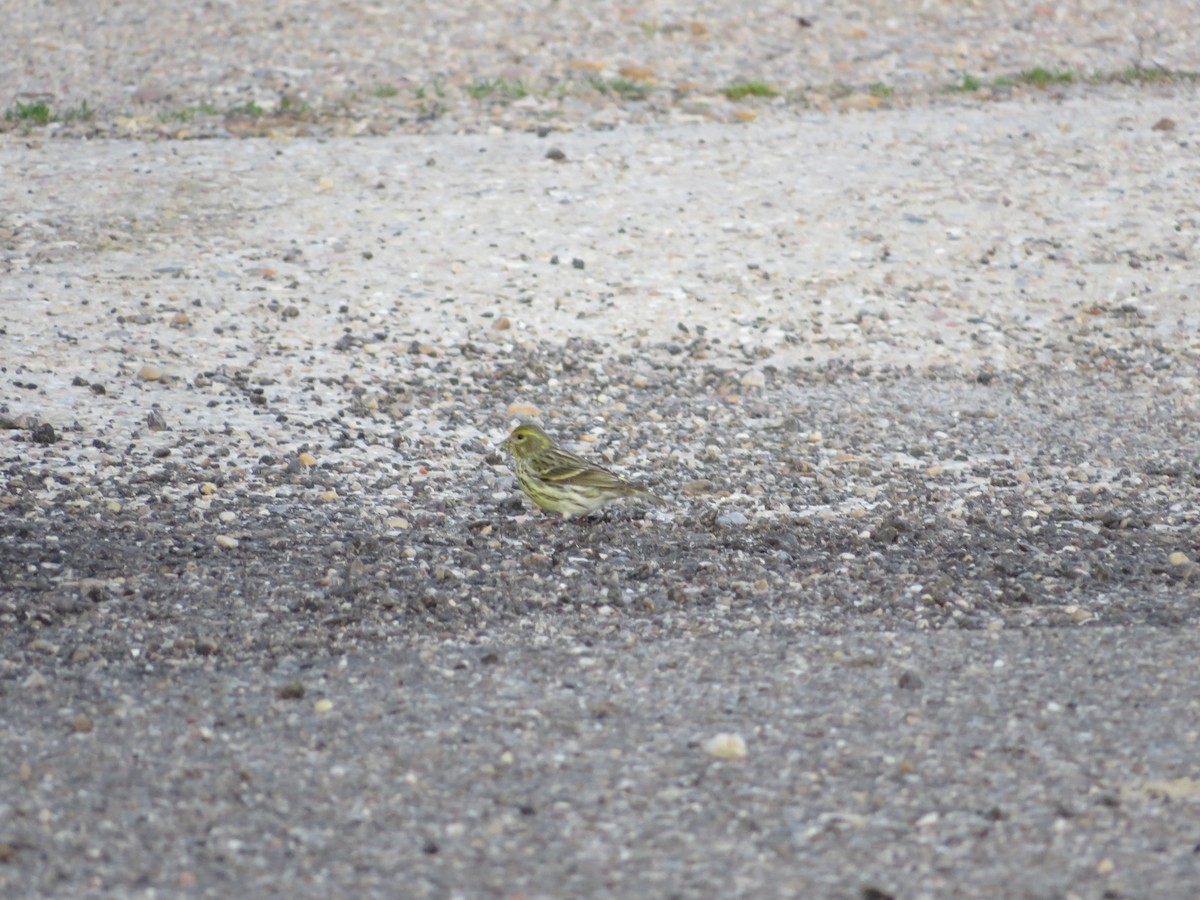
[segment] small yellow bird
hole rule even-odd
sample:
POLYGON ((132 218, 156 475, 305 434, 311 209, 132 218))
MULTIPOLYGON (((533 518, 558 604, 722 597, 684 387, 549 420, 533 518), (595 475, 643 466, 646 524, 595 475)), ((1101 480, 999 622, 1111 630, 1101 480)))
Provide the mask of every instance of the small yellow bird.
POLYGON ((538 426, 527 423, 516 427, 500 447, 513 455, 516 480, 521 489, 542 509, 560 513, 565 518, 586 514, 614 500, 625 497, 638 497, 663 505, 666 501, 634 483, 627 481, 609 470, 562 449, 538 426))

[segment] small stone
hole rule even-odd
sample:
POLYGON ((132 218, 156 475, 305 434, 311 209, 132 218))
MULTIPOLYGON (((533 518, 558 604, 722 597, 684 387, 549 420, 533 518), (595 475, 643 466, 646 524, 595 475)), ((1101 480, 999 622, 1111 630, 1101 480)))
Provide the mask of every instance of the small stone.
POLYGON ((1171 131, 1175 129, 1176 125, 1176 121, 1168 117, 1162 117, 1152 126, 1152 130, 1157 131, 1171 131))
POLYGON ((71 662, 74 664, 83 664, 89 662, 97 656, 96 652, 91 645, 80 645, 75 648, 71 655, 71 662))
POLYGON ((90 733, 93 729, 93 721, 87 716, 82 714, 74 718, 72 723, 72 727, 75 732, 81 734, 90 733))
POLYGON ((338 499, 338 494, 336 490, 331 489, 319 493, 317 496, 321 501, 328 502, 338 499))
POLYGON ((162 371, 157 367, 150 365, 143 365, 138 372, 138 377, 144 380, 151 381, 159 381, 162 377, 162 371))
POLYGON ((548 159, 558 162, 564 161, 566 158, 565 152, 558 148, 552 148, 544 155, 548 159))
POLYGON ((622 78, 637 81, 649 81, 653 79, 654 75, 653 69, 647 66, 632 64, 621 65, 618 71, 622 78))
POLYGON ((511 322, 506 316, 499 316, 491 326, 493 330, 507 330, 511 328, 511 322))
POLYGON ((147 427, 152 431, 160 431, 167 430, 168 426, 162 414, 157 410, 152 410, 147 414, 146 421, 147 427))
POLYGON ((385 520, 385 526, 390 529, 404 530, 410 528, 410 523, 405 517, 390 517, 385 520))
POLYGON ((744 387, 759 388, 765 386, 766 382, 765 374, 761 371, 757 370, 753 370, 744 374, 741 379, 741 383, 744 387))
POLYGON ((585 261, 580 258, 573 258, 571 263, 573 268, 580 270, 583 270, 585 267, 585 261))
POLYGON ((283 700, 295 700, 302 699, 305 695, 305 686, 299 681, 295 681, 282 685, 276 689, 276 697, 283 700))
POLYGON ((32 438, 34 443, 44 445, 52 444, 57 442, 58 437, 53 426, 49 423, 41 423, 32 429, 32 438))
POLYGON ((239 542, 237 538, 227 535, 218 535, 215 539, 218 546, 227 549, 233 549, 239 546, 239 542))
POLYGON ((106 395, 107 392, 105 386, 101 384, 92 384, 90 387, 91 392, 97 396, 101 396, 106 395))
POLYGON ((535 418, 540 415, 538 407, 532 404, 524 403, 513 403, 508 406, 507 411, 508 415, 513 417, 530 418, 535 418))
POLYGON ((1171 553, 1168 557, 1168 562, 1173 566, 1184 566, 1186 565, 1191 561, 1185 553, 1178 551, 1171 553))
POLYGON ((213 482, 205 482, 200 485, 199 490, 202 495, 209 496, 216 492, 218 488, 213 482))
POLYGON ((311 453, 305 452, 301 452, 297 457, 297 461, 301 466, 310 467, 317 464, 317 460, 311 453))
POLYGON ((839 104, 842 111, 866 111, 875 109, 880 106, 882 101, 877 97, 868 94, 856 93, 842 99, 839 104))
POLYGON ((195 651, 198 655, 207 656, 217 655, 219 652, 219 646, 216 641, 209 638, 199 638, 195 644, 195 651))
POLYGON ((745 759, 748 754, 747 746, 743 737, 735 733, 719 733, 708 740, 704 745, 704 751, 714 758, 730 760, 738 760, 745 759))
POLYGON ((332 700, 326 699, 320 699, 314 705, 314 711, 319 714, 323 714, 332 710, 334 705, 332 700))
POLYGON ((236 521, 238 517, 236 513, 226 509, 218 514, 218 520, 225 524, 230 524, 236 521))
POLYGON ((747 517, 742 513, 738 511, 722 514, 717 518, 716 523, 721 526, 727 527, 740 526, 745 526, 748 522, 747 517))
POLYGON ((48 678, 40 672, 34 671, 23 680, 22 686, 27 689, 39 689, 45 687, 50 683, 48 678))
POLYGON ((904 671, 897 680, 897 686, 906 690, 918 690, 923 686, 923 682, 919 675, 911 671, 904 671))
POLYGON ((184 328, 190 326, 191 322, 190 318, 186 312, 181 310, 175 312, 172 318, 171 326, 175 328, 184 328))
POLYGON ((33 652, 37 652, 49 655, 57 654, 60 648, 59 646, 43 639, 39 638, 29 642, 28 649, 33 652))

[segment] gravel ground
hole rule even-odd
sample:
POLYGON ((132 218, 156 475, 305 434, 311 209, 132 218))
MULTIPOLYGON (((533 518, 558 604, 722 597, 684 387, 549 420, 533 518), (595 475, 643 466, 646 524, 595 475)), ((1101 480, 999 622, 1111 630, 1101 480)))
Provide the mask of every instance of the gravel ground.
POLYGON ((0 133, 0 860, 3 896, 1192 897, 1199 882, 1200 310, 1199 18, 1188 4, 1089 4, 853 5, 825 8, 562 4, 444 9, 277 6, 8 5, 0 48, 0 103, 46 105, 51 122, 10 114, 0 133), (625 505, 576 523, 532 514, 496 447, 522 416, 671 498, 665 509, 625 505), (1090 76, 1038 87, 1019 75, 1037 68, 1090 76), (754 80, 778 94, 733 100, 722 89, 754 80), (947 93, 973 72, 977 90, 947 93))

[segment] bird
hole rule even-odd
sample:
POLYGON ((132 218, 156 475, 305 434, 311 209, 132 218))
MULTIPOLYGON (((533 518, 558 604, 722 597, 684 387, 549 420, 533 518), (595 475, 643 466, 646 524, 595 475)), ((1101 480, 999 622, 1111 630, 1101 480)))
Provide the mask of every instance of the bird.
POLYGON ((516 481, 523 492, 543 510, 560 513, 564 519, 589 513, 616 499, 634 497, 664 505, 666 501, 637 484, 626 480, 605 468, 561 448, 537 424, 525 423, 517 426, 500 445, 513 456, 516 481))

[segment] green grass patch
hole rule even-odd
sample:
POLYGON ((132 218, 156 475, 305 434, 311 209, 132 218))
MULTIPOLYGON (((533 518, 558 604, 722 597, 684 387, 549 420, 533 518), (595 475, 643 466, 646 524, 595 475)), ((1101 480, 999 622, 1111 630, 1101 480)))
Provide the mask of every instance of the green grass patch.
POLYGON ((1114 80, 1126 83, 1148 84, 1181 81, 1193 82, 1200 81, 1200 72, 1183 70, 1179 71, 1171 70, 1159 67, 1149 68, 1136 65, 1123 70, 1106 80, 1114 80))
POLYGON ((206 102, 195 106, 166 111, 159 113, 158 119, 165 123, 176 122, 182 124, 190 123, 199 116, 212 116, 219 115, 220 111, 213 105, 206 102))
POLYGON ((739 101, 749 97, 761 97, 768 98, 777 96, 778 92, 774 87, 763 82, 754 81, 750 82, 740 82, 729 85, 720 92, 731 101, 739 101))
POLYGON ((877 82, 870 85, 868 89, 870 96, 880 99, 886 99, 894 96, 895 90, 889 86, 882 82, 877 82))
POLYGON ((381 85, 372 92, 375 97, 382 99, 388 99, 396 97, 399 93, 399 89, 392 85, 381 85))
POLYGON ((478 79, 467 88, 467 93, 473 98, 478 100, 492 98, 499 98, 507 100, 521 99, 527 95, 526 87, 520 79, 496 78, 494 79, 478 79))
POLYGON ((64 122, 71 122, 90 121, 94 116, 95 112, 90 106, 86 100, 82 100, 76 107, 67 110, 60 114, 57 118, 64 122))
POLYGON ((251 101, 231 108, 225 113, 229 116, 245 116, 251 118, 261 118, 264 114, 264 109, 255 102, 251 101))
POLYGON ((620 78, 605 80, 599 77, 593 77, 590 82, 596 90, 605 95, 615 94, 627 101, 638 101, 643 100, 650 94, 650 87, 646 84, 625 78, 620 78))
POLYGON ((431 121, 439 119, 445 114, 447 108, 444 104, 436 100, 422 100, 418 105, 417 111, 418 121, 431 121))
POLYGON ((1073 84, 1077 79, 1073 72, 1062 70, 1049 70, 1042 67, 1036 67, 1022 72, 1015 78, 1018 82, 1032 85, 1039 88, 1045 88, 1053 84, 1073 84))
POLYGON ((6 111, 4 117, 6 121, 40 125, 47 125, 52 119, 51 109, 47 103, 40 101, 24 103, 18 101, 6 111))
POLYGON ((964 73, 961 83, 957 85, 952 85, 949 89, 953 91, 968 93, 976 91, 985 86, 986 82, 979 78, 968 73, 964 73))
POLYGON ((311 105, 306 102, 295 102, 285 96, 280 99, 278 111, 280 115, 285 115, 294 118, 309 118, 314 114, 311 105))

